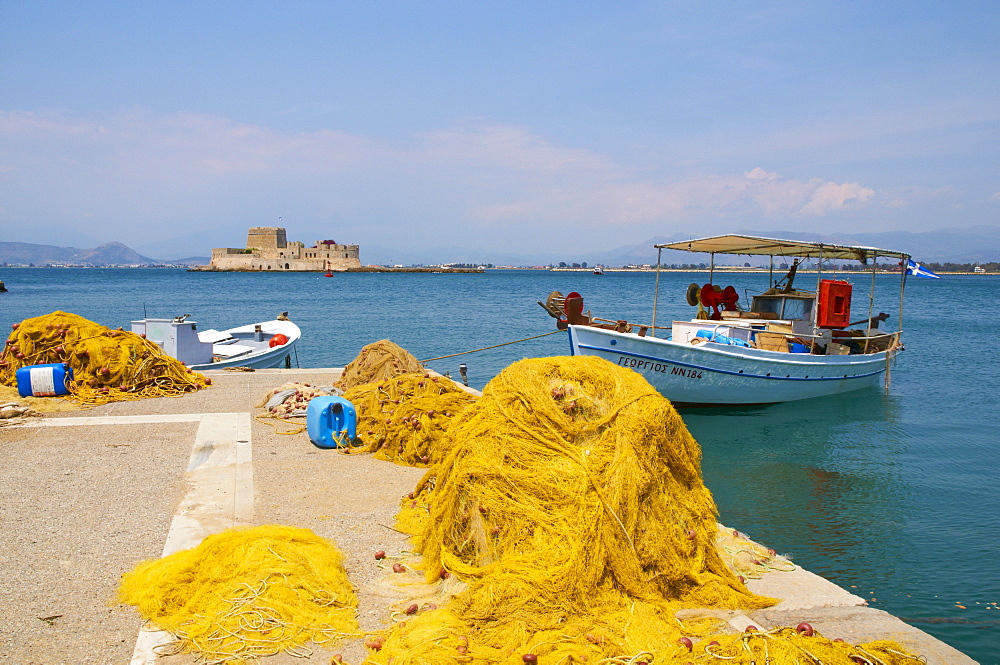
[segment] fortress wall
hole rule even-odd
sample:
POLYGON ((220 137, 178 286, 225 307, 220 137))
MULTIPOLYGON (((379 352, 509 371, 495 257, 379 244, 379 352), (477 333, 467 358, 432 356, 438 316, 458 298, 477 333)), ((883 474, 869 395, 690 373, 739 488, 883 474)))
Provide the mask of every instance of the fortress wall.
POLYGON ((276 253, 270 256, 263 256, 255 254, 235 254, 213 255, 211 267, 217 270, 260 271, 325 271, 328 267, 332 270, 344 270, 352 268, 360 268, 361 264, 357 256, 344 258, 342 257, 299 259, 288 257, 279 257, 276 253))

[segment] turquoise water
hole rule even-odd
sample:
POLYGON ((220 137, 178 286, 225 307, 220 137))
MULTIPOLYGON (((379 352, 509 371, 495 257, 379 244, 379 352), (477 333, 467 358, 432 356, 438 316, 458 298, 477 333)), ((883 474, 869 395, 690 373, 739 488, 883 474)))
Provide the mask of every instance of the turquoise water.
MULTIPOLYGON (((893 368, 889 393, 874 389, 836 397, 765 407, 684 411, 685 422, 702 445, 704 476, 718 503, 722 521, 791 556, 799 564, 870 600, 872 605, 901 617, 984 663, 1000 663, 1000 561, 992 542, 1000 526, 998 354, 993 316, 1000 310, 1000 277, 949 276, 941 280, 909 279, 903 332, 906 350, 893 368)), ((649 322, 654 275, 634 273, 554 273, 542 271, 490 271, 484 274, 339 274, 332 278, 309 274, 190 273, 178 270, 0 269, 10 293, 0 294, 0 327, 61 308, 114 327, 127 327, 132 319, 190 314, 201 328, 225 328, 270 318, 286 309, 303 330, 296 360, 301 367, 344 366, 367 343, 389 337, 422 360, 542 334, 553 329, 553 320, 535 303, 554 291, 580 291, 595 316, 649 322)), ((470 384, 479 388, 504 367, 519 358, 568 353, 564 333, 428 364, 458 378, 458 363, 467 363, 470 384)), ((659 323, 691 316, 683 297, 688 283, 707 281, 705 274, 663 274, 659 323)), ((898 276, 877 277, 877 310, 897 315, 898 276)), ((767 275, 731 275, 737 289, 766 287, 767 275)), ((855 289, 867 294, 868 276, 855 289)))

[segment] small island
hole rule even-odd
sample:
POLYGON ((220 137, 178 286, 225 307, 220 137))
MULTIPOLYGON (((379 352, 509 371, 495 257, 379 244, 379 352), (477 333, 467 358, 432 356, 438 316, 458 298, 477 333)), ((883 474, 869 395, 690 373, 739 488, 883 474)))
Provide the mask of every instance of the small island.
POLYGON ((345 271, 362 268, 359 258, 359 246, 339 244, 332 240, 322 240, 310 247, 301 242, 288 242, 285 227, 253 227, 249 229, 245 248, 213 248, 210 265, 197 269, 219 271, 345 271))

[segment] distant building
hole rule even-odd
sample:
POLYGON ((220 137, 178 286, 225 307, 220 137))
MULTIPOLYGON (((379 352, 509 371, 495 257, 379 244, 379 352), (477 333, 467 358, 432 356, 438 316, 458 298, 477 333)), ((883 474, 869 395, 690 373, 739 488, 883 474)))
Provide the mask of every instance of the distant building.
POLYGON ((285 227, 254 227, 249 229, 246 248, 213 248, 210 268, 217 270, 252 271, 340 271, 361 267, 358 245, 341 245, 332 240, 318 241, 313 247, 307 247, 301 242, 287 242, 285 227))

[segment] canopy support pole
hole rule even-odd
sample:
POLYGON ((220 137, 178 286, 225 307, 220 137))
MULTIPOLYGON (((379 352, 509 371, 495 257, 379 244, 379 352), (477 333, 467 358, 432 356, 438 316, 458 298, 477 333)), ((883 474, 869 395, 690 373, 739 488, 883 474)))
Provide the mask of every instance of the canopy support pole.
POLYGON ((900 263, 901 273, 901 280, 899 300, 898 329, 901 338, 903 328, 903 322, 902 318, 903 312, 903 296, 905 288, 908 264, 911 257, 907 255, 908 256, 903 257, 900 263))
POLYGON ((651 333, 652 337, 656 337, 656 326, 657 310, 659 285, 662 248, 657 248, 658 250, 655 284, 652 318, 652 328, 651 333))

